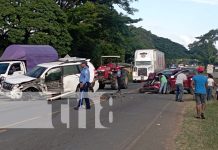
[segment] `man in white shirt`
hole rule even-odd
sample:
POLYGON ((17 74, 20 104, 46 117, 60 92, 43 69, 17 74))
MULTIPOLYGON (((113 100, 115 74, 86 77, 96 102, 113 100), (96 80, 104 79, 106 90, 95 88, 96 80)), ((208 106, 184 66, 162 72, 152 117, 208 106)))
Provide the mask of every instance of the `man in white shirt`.
POLYGON ((176 81, 176 101, 181 102, 183 102, 182 96, 183 98, 184 88, 183 83, 186 79, 187 81, 187 76, 183 73, 181 73, 177 76, 176 81))

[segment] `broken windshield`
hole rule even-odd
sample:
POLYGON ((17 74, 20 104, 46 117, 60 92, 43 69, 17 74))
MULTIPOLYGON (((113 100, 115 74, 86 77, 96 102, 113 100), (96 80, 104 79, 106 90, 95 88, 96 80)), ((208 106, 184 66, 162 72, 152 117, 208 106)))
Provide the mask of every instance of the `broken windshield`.
POLYGON ((37 66, 35 67, 31 70, 31 71, 26 74, 27 76, 35 78, 39 78, 47 68, 45 67, 37 66))

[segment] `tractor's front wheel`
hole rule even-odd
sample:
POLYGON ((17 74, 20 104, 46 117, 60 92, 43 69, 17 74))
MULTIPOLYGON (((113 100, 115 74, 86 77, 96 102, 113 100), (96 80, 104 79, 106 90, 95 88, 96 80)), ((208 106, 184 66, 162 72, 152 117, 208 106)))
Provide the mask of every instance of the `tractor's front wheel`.
POLYGON ((105 84, 101 82, 99 82, 99 89, 104 89, 105 88, 105 84))

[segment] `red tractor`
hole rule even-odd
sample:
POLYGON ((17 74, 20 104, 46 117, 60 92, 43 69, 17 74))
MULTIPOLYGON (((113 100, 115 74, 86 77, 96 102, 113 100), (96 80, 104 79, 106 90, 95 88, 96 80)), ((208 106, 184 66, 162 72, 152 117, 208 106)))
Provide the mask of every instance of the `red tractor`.
POLYGON ((101 59, 101 66, 99 66, 97 70, 99 83, 99 88, 103 90, 106 84, 110 84, 111 85, 111 89, 116 90, 118 87, 117 76, 117 72, 120 71, 121 73, 121 88, 126 89, 128 86, 128 72, 125 68, 125 66, 118 65, 118 59, 121 57, 119 56, 102 56, 101 59), (115 60, 115 62, 112 61, 115 60))

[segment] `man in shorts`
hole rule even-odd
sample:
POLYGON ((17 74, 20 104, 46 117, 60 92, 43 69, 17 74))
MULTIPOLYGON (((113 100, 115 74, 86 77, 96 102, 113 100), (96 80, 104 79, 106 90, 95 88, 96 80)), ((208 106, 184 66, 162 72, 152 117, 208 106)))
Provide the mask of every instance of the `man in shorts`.
POLYGON ((205 119, 204 112, 206 107, 206 103, 205 100, 206 102, 207 86, 207 77, 203 75, 204 69, 204 68, 200 66, 200 67, 197 68, 198 74, 199 75, 195 75, 192 80, 192 84, 191 84, 194 91, 196 103, 196 108, 197 114, 196 118, 201 119, 205 119))

